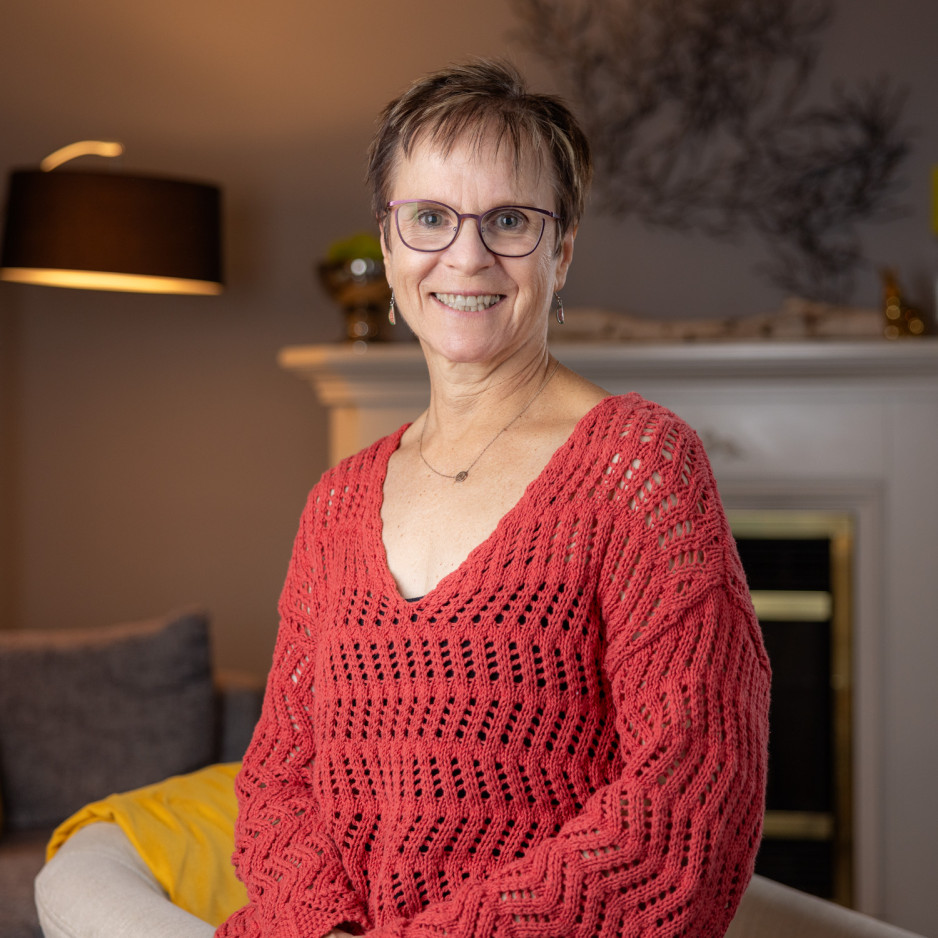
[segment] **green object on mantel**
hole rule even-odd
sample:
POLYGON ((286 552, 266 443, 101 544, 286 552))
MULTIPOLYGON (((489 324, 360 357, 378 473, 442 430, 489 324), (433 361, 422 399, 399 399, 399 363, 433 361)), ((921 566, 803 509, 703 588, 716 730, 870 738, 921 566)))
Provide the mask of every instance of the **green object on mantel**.
POLYGON ((346 238, 335 242, 330 246, 325 260, 330 263, 339 263, 360 258, 378 261, 383 259, 379 240, 375 235, 365 232, 361 232, 346 238))

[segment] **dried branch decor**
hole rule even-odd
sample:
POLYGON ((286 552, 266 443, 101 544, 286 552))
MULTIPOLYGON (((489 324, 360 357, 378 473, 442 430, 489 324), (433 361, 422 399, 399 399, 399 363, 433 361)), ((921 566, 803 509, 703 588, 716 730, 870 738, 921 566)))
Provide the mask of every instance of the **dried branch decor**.
POLYGON ((909 148, 909 133, 899 124, 904 95, 885 79, 849 90, 836 90, 826 107, 808 103, 809 83, 820 49, 820 34, 833 14, 829 0, 511 0, 522 21, 522 38, 568 85, 595 150, 600 207, 619 217, 633 213, 648 224, 730 238, 750 229, 766 240, 771 258, 762 271, 777 287, 804 297, 835 302, 849 297, 853 275, 863 261, 857 223, 895 214, 896 173, 909 148))

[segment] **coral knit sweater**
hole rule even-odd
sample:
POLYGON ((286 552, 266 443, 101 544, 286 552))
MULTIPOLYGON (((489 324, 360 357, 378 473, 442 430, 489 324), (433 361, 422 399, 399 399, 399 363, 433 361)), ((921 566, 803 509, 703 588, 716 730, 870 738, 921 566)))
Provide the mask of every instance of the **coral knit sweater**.
POLYGON ((328 471, 311 493, 299 529, 280 605, 282 620, 262 715, 236 784, 240 805, 234 860, 250 901, 218 929, 220 938, 319 938, 336 925, 373 936, 447 936, 451 938, 723 935, 750 877, 761 832, 766 767, 769 667, 739 562, 705 454, 696 435, 670 412, 633 394, 607 398, 588 413, 492 534, 427 595, 413 604, 400 596, 385 561, 380 518, 384 472, 404 428, 328 471))

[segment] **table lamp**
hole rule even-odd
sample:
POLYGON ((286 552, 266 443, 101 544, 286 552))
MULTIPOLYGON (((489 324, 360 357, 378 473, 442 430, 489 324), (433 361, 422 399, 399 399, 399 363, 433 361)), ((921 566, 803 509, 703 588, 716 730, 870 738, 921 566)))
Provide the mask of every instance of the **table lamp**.
POLYGON ((58 169, 65 161, 84 155, 116 156, 123 152, 121 144, 105 141, 83 141, 54 152, 35 169, 20 169, 10 172, 0 264, 0 280, 107 291, 213 295, 223 290, 221 251, 221 192, 215 185, 169 178, 124 173, 58 169))

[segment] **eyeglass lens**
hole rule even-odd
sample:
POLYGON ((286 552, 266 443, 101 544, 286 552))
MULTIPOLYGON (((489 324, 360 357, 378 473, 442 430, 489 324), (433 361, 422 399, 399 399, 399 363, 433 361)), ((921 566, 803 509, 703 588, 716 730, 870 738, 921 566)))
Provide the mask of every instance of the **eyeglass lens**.
MULTIPOLYGON (((482 240, 489 252, 505 256, 523 256, 532 252, 539 244, 545 225, 545 216, 517 206, 505 206, 491 209, 479 218, 463 215, 463 220, 477 222, 482 240)), ((413 201, 400 204, 395 207, 398 232, 405 245, 416 251, 438 251, 447 248, 457 238, 461 216, 446 204, 429 201, 413 201)))

